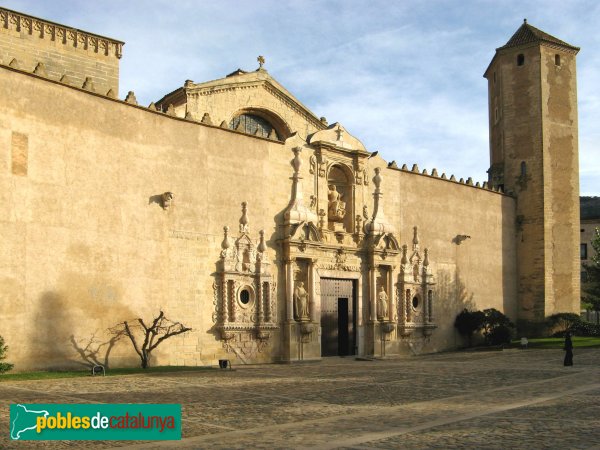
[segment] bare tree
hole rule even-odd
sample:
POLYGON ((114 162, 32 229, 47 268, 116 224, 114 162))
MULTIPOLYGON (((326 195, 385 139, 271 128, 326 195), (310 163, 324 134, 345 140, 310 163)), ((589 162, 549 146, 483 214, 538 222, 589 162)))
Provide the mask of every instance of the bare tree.
POLYGON ((164 311, 160 311, 159 315, 154 319, 150 325, 146 325, 142 318, 133 319, 132 324, 127 321, 122 322, 110 329, 115 335, 121 333, 128 337, 131 341, 136 352, 140 358, 142 368, 148 368, 151 353, 159 344, 169 338, 192 330, 191 328, 185 326, 181 323, 172 321, 165 317, 164 311), (137 339, 141 340, 140 335, 143 339, 140 346, 137 339))

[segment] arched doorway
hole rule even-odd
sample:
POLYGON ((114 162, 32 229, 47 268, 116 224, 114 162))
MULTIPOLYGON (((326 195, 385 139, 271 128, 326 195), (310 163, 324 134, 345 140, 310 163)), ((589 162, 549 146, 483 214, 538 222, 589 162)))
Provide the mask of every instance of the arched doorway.
POLYGON ((320 283, 321 311, 321 356, 346 356, 356 354, 357 309, 356 280, 349 279, 321 278, 320 283))

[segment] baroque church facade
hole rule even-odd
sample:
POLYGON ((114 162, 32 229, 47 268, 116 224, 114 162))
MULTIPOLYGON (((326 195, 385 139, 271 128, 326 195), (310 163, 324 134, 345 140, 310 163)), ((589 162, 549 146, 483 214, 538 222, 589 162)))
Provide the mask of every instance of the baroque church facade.
POLYGON ((488 180, 482 184, 438 172, 386 162, 341 125, 317 117, 268 73, 261 57, 256 71, 238 70, 220 79, 199 84, 187 79, 183 86, 147 107, 138 104, 133 91, 120 101, 118 72, 123 42, 0 8, 0 90, 5 101, 0 106, 0 178, 6 213, 2 214, 1 333, 7 341, 17 369, 68 367, 95 360, 115 366, 137 364, 129 343, 112 339, 108 329, 117 323, 139 317, 149 320, 161 310, 171 319, 181 321, 193 331, 168 341, 156 351, 154 365, 210 365, 223 358, 239 363, 290 362, 348 355, 380 357, 442 351, 463 345, 452 324, 462 309, 498 308, 517 323, 520 333, 535 334, 548 314, 579 311, 579 203, 577 130, 576 55, 579 49, 524 23, 504 46, 498 48, 484 75, 489 85, 490 167, 488 180))

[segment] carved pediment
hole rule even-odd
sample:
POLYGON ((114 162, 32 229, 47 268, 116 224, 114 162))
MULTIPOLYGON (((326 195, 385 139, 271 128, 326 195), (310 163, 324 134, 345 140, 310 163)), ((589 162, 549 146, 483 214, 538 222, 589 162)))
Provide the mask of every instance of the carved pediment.
POLYGON ((394 235, 390 233, 385 234, 376 236, 373 239, 373 244, 376 250, 384 250, 396 252, 400 252, 400 246, 397 240, 394 235))
POLYGON ((224 121, 227 125, 237 115, 244 113, 256 114, 266 119, 276 128, 281 140, 285 140, 295 131, 301 130, 308 133, 323 129, 325 125, 322 121, 269 74, 262 66, 259 70, 253 71, 236 70, 226 77, 201 83, 187 81, 184 86, 162 98, 157 104, 165 107, 171 103, 177 106, 187 103, 186 109, 194 117, 200 119, 204 113, 209 112, 215 124, 224 121), (214 105, 221 102, 228 105, 225 112, 218 110, 214 105), (252 108, 247 107, 251 104, 252 108))
POLYGON ((290 237, 292 241, 315 242, 322 242, 321 234, 318 228, 311 222, 303 222, 299 224, 292 227, 292 233, 290 237))
POLYGON ((418 234, 418 229, 416 226, 413 228, 414 232, 412 248, 412 253, 408 257, 408 249, 407 245, 403 245, 402 249, 401 270, 401 277, 403 282, 417 284, 421 283, 430 284, 435 284, 433 278, 429 265, 428 249, 426 247, 421 254, 420 246, 420 242, 418 234))
POLYGON ((332 145, 347 150, 356 150, 364 152, 368 152, 361 141, 346 131, 346 130, 340 123, 336 122, 328 127, 327 129, 319 131, 309 137, 309 144, 318 146, 318 144, 332 145))
POLYGON ((255 244, 250 236, 249 221, 247 214, 247 202, 242 202, 242 215, 239 221, 239 235, 232 243, 229 233, 229 227, 224 226, 224 238, 221 244, 220 263, 220 269, 224 272, 237 272, 241 274, 268 274, 270 265, 267 255, 267 247, 264 235, 264 230, 260 230, 258 244, 255 244))

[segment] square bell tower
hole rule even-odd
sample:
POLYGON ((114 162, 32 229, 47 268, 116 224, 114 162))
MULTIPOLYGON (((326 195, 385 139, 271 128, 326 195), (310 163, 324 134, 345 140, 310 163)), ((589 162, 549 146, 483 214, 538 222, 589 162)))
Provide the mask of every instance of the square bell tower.
POLYGON ((488 82, 490 153, 489 183, 516 198, 517 268, 518 315, 517 321, 521 329, 538 329, 548 315, 561 312, 579 312, 580 298, 578 130, 577 105, 576 58, 579 49, 532 26, 525 21, 508 42, 498 49, 484 75, 488 82))

